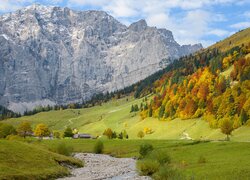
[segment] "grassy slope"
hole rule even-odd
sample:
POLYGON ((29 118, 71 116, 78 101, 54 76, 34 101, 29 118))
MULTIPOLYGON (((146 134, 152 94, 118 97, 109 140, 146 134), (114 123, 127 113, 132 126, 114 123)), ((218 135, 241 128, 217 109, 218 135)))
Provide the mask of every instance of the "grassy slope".
POLYGON ((0 179, 45 179, 58 177, 66 175, 70 172, 65 168, 59 165, 60 162, 65 162, 65 163, 79 166, 82 164, 78 160, 51 152, 39 146, 34 145, 23 142, 0 140, 0 179))
MULTIPOLYGON (((192 177, 196 179, 247 179, 250 175, 249 166, 250 168, 250 152, 249 154, 250 143, 244 142, 215 142, 197 143, 190 141, 157 140, 104 140, 104 153, 105 153, 120 157, 131 157, 138 156, 138 153, 140 144, 147 142, 153 145, 155 149, 163 149, 169 153, 172 159, 172 165, 182 171, 185 175, 189 177, 188 180, 192 177), (200 156, 204 157, 206 161, 205 163, 199 163, 198 160, 200 156)), ((68 140, 64 140, 52 141, 43 141, 42 143, 46 146, 52 148, 56 147, 57 144, 63 141, 68 144, 73 146, 75 151, 80 152, 92 152, 96 140, 68 140)))
POLYGON ((236 33, 228 38, 225 39, 225 40, 217 42, 217 43, 209 47, 210 48, 218 48, 223 51, 226 51, 233 47, 237 46, 241 46, 244 43, 246 46, 250 41, 250 28, 246 28, 248 29, 245 29, 241 31, 236 33), (230 43, 231 40, 231 45, 230 43))
MULTIPOLYGON (((183 120, 177 119, 167 122, 152 118, 148 118, 142 121, 140 119, 140 115, 133 113, 129 113, 132 104, 140 104, 142 100, 138 99, 134 100, 130 96, 127 102, 126 98, 118 100, 111 101, 102 105, 86 109, 72 110, 71 109, 60 111, 43 112, 32 116, 28 116, 16 119, 11 119, 4 121, 15 125, 24 120, 28 120, 34 125, 42 122, 48 124, 51 129, 55 129, 62 130, 69 125, 73 128, 78 128, 83 133, 89 133, 93 135, 101 135, 106 128, 110 128, 118 132, 124 129, 128 132, 130 139, 137 138, 138 131, 142 130, 146 127, 152 128, 154 132, 153 134, 145 136, 144 139, 181 139, 183 132, 187 132, 191 138, 198 139, 200 138, 205 139, 212 139, 216 140, 220 139, 224 139, 225 135, 221 134, 219 129, 210 129, 207 123, 201 119, 195 119, 183 120)), ((243 127, 236 130, 233 134, 232 140, 237 140, 250 141, 250 127, 243 127)))

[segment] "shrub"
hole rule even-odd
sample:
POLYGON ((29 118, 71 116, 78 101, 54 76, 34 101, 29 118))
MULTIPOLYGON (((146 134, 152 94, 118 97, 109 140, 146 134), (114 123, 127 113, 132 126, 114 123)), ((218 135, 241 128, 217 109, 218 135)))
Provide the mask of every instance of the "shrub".
POLYGON ((150 176, 157 172, 158 171, 160 167, 160 163, 158 161, 150 159, 145 159, 137 161, 137 169, 138 169, 140 174, 146 176, 150 176))
POLYGON ((61 134, 60 133, 59 131, 53 131, 53 137, 59 139, 60 139, 61 134))
POLYGON ((65 144, 66 143, 60 143, 57 147, 56 152, 63 155, 68 156, 70 156, 73 151, 73 147, 65 144))
POLYGON ((202 164, 200 163, 206 163, 206 158, 204 156, 200 156, 198 160, 198 163, 202 164))
POLYGON ((167 180, 174 179, 172 180, 179 179, 177 180, 185 179, 183 175, 178 171, 177 170, 172 168, 167 165, 160 167, 159 171, 157 172, 153 175, 153 179, 158 180, 167 180))
POLYGON ((155 150, 153 151, 145 157, 147 158, 145 159, 149 159, 158 161, 161 165, 170 164, 171 160, 170 156, 167 154, 168 153, 162 150, 155 150))
POLYGON ((137 137, 142 138, 145 136, 144 132, 143 131, 139 131, 137 135, 137 137))
POLYGON ((3 123, 0 123, 0 138, 5 138, 9 135, 15 135, 16 134, 16 130, 15 129, 12 125, 3 123))
POLYGON ((151 144, 145 143, 146 144, 142 144, 140 147, 140 148, 139 152, 142 157, 144 157, 152 151, 153 151, 153 146, 151 144))
POLYGON ((11 134, 12 135, 9 135, 5 138, 8 140, 22 140, 22 138, 20 136, 11 134))
POLYGON ((103 152, 104 146, 103 142, 100 140, 98 140, 95 145, 93 151, 95 152, 93 153, 100 154, 103 152))

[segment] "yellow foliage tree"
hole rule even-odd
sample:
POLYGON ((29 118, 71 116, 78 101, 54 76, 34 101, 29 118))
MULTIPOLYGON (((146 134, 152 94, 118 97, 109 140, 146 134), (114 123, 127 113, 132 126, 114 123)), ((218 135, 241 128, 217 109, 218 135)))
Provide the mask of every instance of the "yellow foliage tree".
POLYGON ((18 135, 19 135, 25 138, 27 136, 32 134, 32 130, 31 125, 28 121, 24 121, 18 126, 17 131, 18 135))
POLYGON ((50 134, 50 132, 48 126, 44 124, 38 124, 35 129, 34 131, 34 135, 40 138, 41 139, 46 136, 49 136, 50 134))
POLYGON ((227 140, 229 140, 229 134, 230 136, 234 128, 233 127, 233 121, 228 117, 224 117, 224 118, 220 120, 220 128, 222 133, 226 135, 227 135, 227 140))
POLYGON ((232 59, 232 56, 230 55, 224 58, 223 59, 223 63, 222 61, 223 66, 223 70, 224 69, 228 68, 232 59))
POLYGON ((153 132, 154 131, 150 128, 146 127, 144 129, 144 133, 147 134, 152 134, 153 132))

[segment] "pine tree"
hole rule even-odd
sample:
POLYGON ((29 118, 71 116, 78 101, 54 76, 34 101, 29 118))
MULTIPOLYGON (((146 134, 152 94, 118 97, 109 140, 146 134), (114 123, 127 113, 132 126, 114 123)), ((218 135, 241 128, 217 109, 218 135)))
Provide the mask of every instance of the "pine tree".
POLYGON ((137 104, 134 106, 134 110, 135 112, 139 111, 139 108, 137 104))
POLYGON ((74 135, 72 129, 69 127, 67 127, 64 132, 64 137, 72 137, 74 135))
POLYGON ((242 108, 240 115, 240 122, 241 120, 242 124, 245 124, 247 122, 248 118, 248 116, 245 110, 243 109, 242 108))
POLYGON ((130 113, 133 112, 134 112, 134 106, 132 104, 131 108, 130 113))

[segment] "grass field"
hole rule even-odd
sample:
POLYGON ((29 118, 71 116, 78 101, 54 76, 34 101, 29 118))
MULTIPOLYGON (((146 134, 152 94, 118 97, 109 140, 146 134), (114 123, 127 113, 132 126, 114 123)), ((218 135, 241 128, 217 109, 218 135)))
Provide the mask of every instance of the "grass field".
MULTIPOLYGON (((189 179, 248 179, 250 176, 250 151, 249 153, 250 143, 244 142, 211 142, 187 141, 165 140, 104 140, 104 153, 120 157, 132 157, 139 156, 138 152, 140 144, 145 143, 149 143, 153 145, 155 149, 161 149, 168 152, 171 157, 172 161, 171 165, 178 169, 189 179), (204 158, 206 162, 199 162, 200 157, 204 158)), ((76 152, 92 152, 96 140, 51 140, 53 141, 46 140, 41 143, 46 147, 52 149, 56 147, 58 143, 63 142, 72 146, 76 152)))
MULTIPOLYGON (((177 169, 188 179, 248 179, 250 176, 250 151, 249 153, 250 143, 244 142, 224 142, 188 141, 165 140, 103 140, 104 146, 104 153, 107 154, 118 157, 139 157, 139 148, 141 144, 146 143, 152 144, 155 149, 160 149, 168 152, 171 158, 171 166, 177 169), (201 157, 203 158, 203 162, 198 162, 201 157)), ((93 152, 93 148, 97 140, 86 140, 82 139, 76 140, 72 139, 50 140, 39 141, 34 139, 29 141, 29 143, 16 141, 0 140, 0 179, 34 179, 35 177, 38 179, 46 179, 66 175, 70 172, 65 168, 60 166, 58 162, 65 162, 80 165, 79 162, 69 157, 67 157, 53 153, 59 144, 64 143, 72 147, 74 152, 93 152)))
MULTIPOLYGON (((100 106, 82 109, 70 109, 58 111, 43 112, 32 116, 26 116, 15 119, 9 119, 4 122, 17 126, 21 121, 26 120, 32 123, 33 127, 39 123, 45 123, 53 130, 64 130, 68 126, 79 129, 80 133, 89 133, 95 136, 102 134, 106 128, 110 128, 118 133, 125 129, 128 133, 130 139, 137 139, 137 133, 147 127, 152 129, 154 133, 145 136, 144 139, 180 139, 185 131, 191 138, 196 139, 222 140, 226 137, 221 133, 219 129, 211 129, 208 124, 208 123, 201 119, 195 119, 183 120, 177 119, 170 121, 160 121, 154 118, 147 118, 144 120, 140 119, 139 113, 130 113, 131 105, 136 104, 140 105, 143 99, 134 99, 131 97, 118 100, 113 100, 100 106)), ((250 141, 250 127, 241 127, 233 132, 232 141, 250 141)))
POLYGON ((213 45, 209 47, 210 49, 214 48, 218 48, 222 51, 226 51, 232 48, 233 47, 237 46, 241 46, 243 44, 247 45, 249 43, 250 39, 250 28, 247 28, 241 31, 236 33, 228 38, 227 38, 222 41, 220 41, 213 45))
POLYGON ((0 140, 0 179, 47 179, 51 178, 53 179, 57 177, 61 177, 69 174, 69 170, 66 168, 59 165, 59 163, 71 164, 72 165, 81 166, 81 162, 75 159, 54 153, 46 149, 39 146, 33 144, 29 144, 25 142, 17 141, 0 140))

